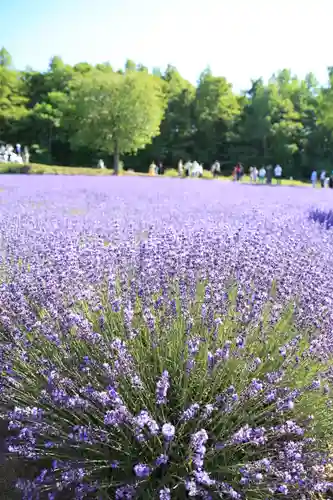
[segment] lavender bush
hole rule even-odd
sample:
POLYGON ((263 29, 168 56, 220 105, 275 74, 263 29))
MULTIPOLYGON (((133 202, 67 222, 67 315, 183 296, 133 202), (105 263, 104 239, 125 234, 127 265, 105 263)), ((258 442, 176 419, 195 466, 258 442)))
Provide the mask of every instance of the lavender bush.
POLYGON ((325 475, 332 430, 330 387, 332 308, 332 234, 308 218, 309 211, 315 205, 326 211, 330 202, 328 194, 309 190, 257 188, 180 180, 126 179, 90 180, 72 180, 44 179, 3 180, 4 203, 1 218, 2 279, 0 320, 2 325, 1 378, 2 413, 9 419, 8 455, 19 461, 21 471, 16 485, 24 498, 197 498, 308 498, 331 487, 325 475))
MULTIPOLYGON (((171 297, 181 297, 172 287, 156 298, 158 305, 152 314, 145 312, 140 298, 133 296, 133 302, 117 311, 102 300, 98 311, 78 313, 72 326, 66 330, 55 327, 50 337, 37 328, 15 340, 10 351, 10 366, 3 381, 8 400, 10 424, 9 452, 31 461, 39 470, 33 479, 21 479, 16 483, 25 498, 34 498, 43 490, 53 499, 61 490, 70 493, 70 498, 100 497, 113 498, 264 498, 282 495, 295 498, 327 489, 330 485, 325 479, 324 468, 327 457, 326 441, 331 432, 333 417, 327 407, 330 402, 326 377, 327 368, 311 355, 310 342, 293 329, 291 311, 271 326, 269 313, 261 325, 244 324, 237 316, 231 293, 228 310, 224 318, 216 317, 211 309, 211 288, 206 284, 201 302, 190 301, 185 312, 181 301, 174 303, 171 297)), ((194 298, 201 299, 200 286, 194 298)))
POLYGON ((310 211, 309 216, 310 220, 317 222, 322 225, 327 229, 330 229, 333 225, 333 210, 323 210, 316 208, 311 210, 310 211))

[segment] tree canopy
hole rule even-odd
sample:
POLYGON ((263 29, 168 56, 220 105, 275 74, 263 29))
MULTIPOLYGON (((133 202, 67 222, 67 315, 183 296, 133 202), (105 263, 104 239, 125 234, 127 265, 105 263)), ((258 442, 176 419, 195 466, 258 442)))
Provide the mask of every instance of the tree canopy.
POLYGON ((157 78, 142 71, 129 70, 122 74, 117 73, 107 74, 102 71, 94 69, 89 75, 83 74, 72 81, 65 120, 70 132, 70 141, 74 148, 78 147, 87 146, 100 152, 113 155, 115 172, 118 172, 119 154, 134 153, 146 146, 160 131, 160 126, 166 101, 162 92, 161 83, 157 78))
POLYGON ((196 87, 182 77, 177 68, 170 65, 163 71, 156 67, 150 72, 144 65, 128 59, 122 69, 115 69, 108 62, 93 66, 83 60, 72 66, 67 64, 59 57, 53 57, 46 72, 38 72, 29 67, 20 72, 14 68, 10 54, 4 48, 0 50, 0 140, 32 145, 33 160, 66 165, 92 165, 102 156, 109 167, 113 158, 117 168, 119 155, 124 155, 125 167, 146 171, 151 160, 162 161, 167 166, 175 166, 179 160, 195 159, 208 167, 216 160, 220 161, 223 171, 227 174, 238 160, 247 166, 278 162, 283 165, 285 174, 306 179, 312 169, 333 169, 333 69, 328 67, 328 85, 321 88, 311 72, 302 80, 286 69, 275 73, 266 83, 261 79, 252 81, 251 87, 237 94, 224 76, 215 76, 208 67, 200 74, 196 87))

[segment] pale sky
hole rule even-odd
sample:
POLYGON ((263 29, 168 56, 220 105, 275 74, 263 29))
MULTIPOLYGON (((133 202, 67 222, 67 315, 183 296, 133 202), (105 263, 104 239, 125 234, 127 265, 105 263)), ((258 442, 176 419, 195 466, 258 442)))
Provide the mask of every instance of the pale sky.
POLYGON ((322 84, 327 83, 327 67, 333 64, 332 28, 333 0, 99 0, 0 0, 0 14, 1 18, 0 43, 12 54, 16 68, 23 69, 27 64, 38 70, 46 70, 51 56, 60 55, 69 64, 86 61, 94 64, 108 61, 117 69, 124 66, 125 60, 129 58, 150 68, 159 67, 163 70, 169 63, 177 67, 182 76, 195 83, 201 71, 209 65, 215 75, 225 76, 238 91, 249 87, 251 78, 262 77, 266 80, 279 69, 288 68, 301 77, 311 70, 322 84))

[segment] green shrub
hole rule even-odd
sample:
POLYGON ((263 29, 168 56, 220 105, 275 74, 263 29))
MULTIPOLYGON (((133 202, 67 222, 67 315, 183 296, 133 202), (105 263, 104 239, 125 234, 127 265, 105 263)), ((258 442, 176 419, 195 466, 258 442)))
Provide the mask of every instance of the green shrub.
POLYGON ((328 408, 329 398, 324 382, 327 366, 311 355, 309 335, 296 332, 291 308, 276 322, 272 322, 268 309, 261 323, 244 325, 238 318, 231 294, 229 311, 224 318, 211 318, 208 322, 201 306, 204 291, 199 286, 196 305, 192 306, 189 316, 183 316, 178 298, 164 301, 157 295, 154 315, 144 308, 139 297, 134 308, 124 307, 117 300, 110 304, 106 299, 93 311, 84 303, 67 318, 52 323, 52 313, 40 311, 41 321, 34 330, 12 340, 4 350, 7 358, 3 375, 3 407, 10 420, 10 452, 40 471, 33 477, 18 481, 18 487, 28 495, 42 491, 52 493, 67 491, 70 498, 97 498, 97 492, 107 498, 174 499, 197 498, 244 498, 253 500, 286 497, 290 499, 302 498, 327 488, 322 465, 326 459, 327 441, 332 438, 333 412, 328 408))
POLYGON ((14 164, 5 164, 0 166, 0 173, 7 174, 29 174, 32 168, 28 165, 16 164, 12 163, 14 164))

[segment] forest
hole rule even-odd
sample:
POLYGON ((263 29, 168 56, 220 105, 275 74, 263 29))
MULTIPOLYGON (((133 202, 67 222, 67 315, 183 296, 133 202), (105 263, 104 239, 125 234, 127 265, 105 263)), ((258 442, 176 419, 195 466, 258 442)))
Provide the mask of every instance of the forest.
POLYGON ((0 52, 0 141, 29 145, 32 161, 54 165, 85 166, 96 165, 98 158, 103 158, 108 167, 121 158, 125 167, 146 172, 151 161, 163 162, 165 166, 176 166, 179 160, 196 160, 208 168, 216 159, 220 162, 223 173, 229 174, 236 162, 241 162, 246 166, 279 163, 283 166, 285 175, 306 180, 313 169, 332 171, 333 164, 333 67, 328 67, 328 85, 320 86, 312 72, 302 80, 286 69, 278 71, 266 83, 261 79, 253 80, 250 88, 236 94, 225 76, 214 76, 208 67, 201 73, 196 86, 184 79, 176 68, 170 65, 162 72, 158 67, 149 72, 146 67, 131 60, 126 61, 123 69, 113 69, 110 63, 92 65, 82 61, 72 67, 56 56, 51 58, 47 71, 39 72, 29 67, 23 70, 17 70, 8 51, 4 47, 0 52))

